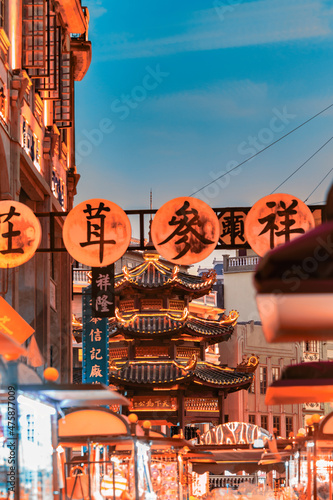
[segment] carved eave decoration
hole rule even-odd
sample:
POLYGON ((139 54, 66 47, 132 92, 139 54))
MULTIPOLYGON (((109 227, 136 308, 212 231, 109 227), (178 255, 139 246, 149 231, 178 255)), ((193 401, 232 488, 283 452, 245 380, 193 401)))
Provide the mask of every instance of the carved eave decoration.
POLYGON ((220 320, 209 320, 192 316, 186 307, 182 312, 177 314, 173 311, 165 311, 150 313, 142 313, 135 311, 125 312, 121 313, 117 307, 115 313, 115 317, 109 320, 110 331, 114 332, 110 336, 119 335, 119 331, 130 336, 143 338, 145 335, 148 339, 154 336, 174 336, 178 333, 177 337, 184 335, 212 340, 225 336, 229 338, 237 321, 238 315, 237 311, 231 311, 228 316, 224 315, 220 320))
POLYGON ((204 277, 199 277, 179 272, 179 266, 175 266, 171 269, 160 262, 158 254, 144 254, 145 262, 130 270, 125 265, 122 270, 123 272, 115 276, 115 290, 119 292, 128 287, 154 291, 158 288, 168 288, 172 287, 185 290, 191 292, 195 296, 201 296, 211 289, 216 280, 216 272, 212 271, 204 277))
POLYGON ((252 355, 246 358, 245 357, 239 365, 238 363, 237 370, 238 372, 247 373, 254 373, 259 363, 259 356, 252 354, 252 355))

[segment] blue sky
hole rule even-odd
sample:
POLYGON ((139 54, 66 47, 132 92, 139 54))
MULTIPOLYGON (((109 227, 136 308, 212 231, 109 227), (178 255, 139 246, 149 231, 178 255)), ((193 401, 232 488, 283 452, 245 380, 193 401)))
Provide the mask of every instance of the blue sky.
MULTIPOLYGON (((223 180, 195 194, 213 207, 251 206, 260 198, 270 193, 333 135, 333 108, 231 173, 227 171, 278 139, 333 102, 333 9, 331 2, 318 0, 255 0, 251 1, 221 0, 143 0, 139 2, 124 0, 83 0, 83 4, 88 6, 91 16, 89 34, 93 50, 92 63, 84 81, 76 83, 76 140, 77 170, 81 175, 76 203, 96 197, 109 199, 125 209, 149 208, 149 190, 153 189, 153 209, 175 197, 190 195, 224 173, 223 180)), ((332 167, 333 140, 278 190, 305 199, 332 167)), ((333 171, 311 197, 307 203, 324 202, 333 177, 333 171)))

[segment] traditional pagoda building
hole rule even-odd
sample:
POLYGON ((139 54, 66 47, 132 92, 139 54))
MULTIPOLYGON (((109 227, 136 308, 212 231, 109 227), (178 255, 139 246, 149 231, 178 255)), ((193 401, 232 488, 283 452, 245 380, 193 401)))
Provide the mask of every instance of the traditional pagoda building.
POLYGON ((130 411, 136 412, 141 420, 147 419, 158 425, 177 424, 182 428, 191 423, 212 422, 215 426, 224 422, 224 400, 228 393, 249 388, 253 380, 253 373, 257 365, 257 359, 244 363, 235 369, 210 363, 205 359, 207 346, 228 340, 232 334, 239 315, 235 310, 217 320, 209 320, 193 316, 189 311, 189 303, 194 299, 209 293, 215 281, 215 271, 202 276, 194 276, 180 271, 178 265, 171 268, 162 263, 156 253, 145 252, 143 263, 132 269, 123 268, 123 272, 115 276, 116 311, 115 317, 110 319, 110 383, 118 387, 133 402, 130 411))

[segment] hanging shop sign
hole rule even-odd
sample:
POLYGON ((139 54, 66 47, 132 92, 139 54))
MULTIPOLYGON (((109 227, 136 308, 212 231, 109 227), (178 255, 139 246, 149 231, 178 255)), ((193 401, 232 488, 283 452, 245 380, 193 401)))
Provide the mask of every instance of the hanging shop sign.
POLYGON ((41 241, 41 227, 37 218, 29 207, 19 202, 8 200, 0 201, 0 268, 11 268, 19 266, 32 258, 41 241))
POLYGON ((245 222, 245 236, 252 249, 259 255, 262 256, 268 251, 293 239, 311 229, 315 226, 314 218, 310 210, 300 199, 288 194, 272 194, 265 197, 256 202, 247 215, 245 222))
POLYGON ((92 268, 92 279, 91 283, 92 287, 92 316, 102 318, 115 316, 114 289, 114 263, 108 266, 100 268, 92 268))
POLYGON ((92 314, 92 304, 91 285, 83 289, 82 294, 83 317, 82 320, 82 358, 83 362, 82 383, 102 383, 109 386, 109 372, 108 325, 108 318, 94 318, 92 314))
POLYGON ((4 298, 0 297, 0 331, 6 335, 14 339, 20 344, 24 342, 34 333, 34 329, 8 304, 4 298))
POLYGON ((196 263, 206 258, 214 250, 219 239, 220 233, 219 221, 214 211, 205 203, 198 199, 190 197, 180 197, 169 201, 162 206, 157 212, 152 222, 151 231, 151 236, 156 250, 165 258, 171 262, 178 264, 189 265, 196 263))
POLYGON ((131 227, 130 222, 126 214, 119 206, 112 202, 104 199, 90 199, 79 204, 70 211, 65 221, 63 229, 63 238, 66 249, 73 258, 79 262, 88 266, 95 267, 102 267, 113 263, 119 259, 126 251, 129 245, 131 237, 131 227))
POLYGON ((162 398, 158 396, 154 396, 148 397, 142 396, 138 397, 134 396, 131 401, 130 410, 135 412, 142 411, 149 411, 153 410, 160 411, 176 411, 178 407, 177 404, 177 397, 172 397, 166 396, 162 398))

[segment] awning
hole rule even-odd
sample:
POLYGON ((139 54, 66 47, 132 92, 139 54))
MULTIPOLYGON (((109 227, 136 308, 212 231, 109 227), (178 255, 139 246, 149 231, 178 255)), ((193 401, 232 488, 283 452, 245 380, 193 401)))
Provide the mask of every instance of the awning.
POLYGON ((333 401, 333 361, 319 362, 310 362, 291 365, 284 369, 281 379, 274 382, 267 389, 265 400, 265 405, 290 404, 298 404, 315 402, 318 403, 333 401))
POLYGON ((282 463, 265 464, 259 465, 262 457, 262 450, 222 450, 220 451, 211 451, 213 460, 215 460, 215 463, 199 463, 193 460, 193 471, 202 474, 205 472, 209 472, 216 475, 222 474, 226 472, 237 473, 243 471, 247 473, 253 473, 259 470, 265 471, 276 470, 280 472, 284 472, 284 464, 282 463))
POLYGON ((54 403, 60 408, 81 407, 96 405, 120 405, 129 406, 129 400, 117 392, 112 390, 107 386, 103 384, 53 384, 36 385, 28 385, 20 386, 21 390, 30 393, 36 393, 40 396, 52 401, 54 403))
POLYGON ((293 240, 268 252, 259 263, 255 274, 254 283, 258 293, 257 298, 257 303, 265 337, 270 342, 286 342, 304 340, 328 340, 332 339, 333 321, 333 309, 331 305, 333 298, 333 221, 329 221, 293 240))

